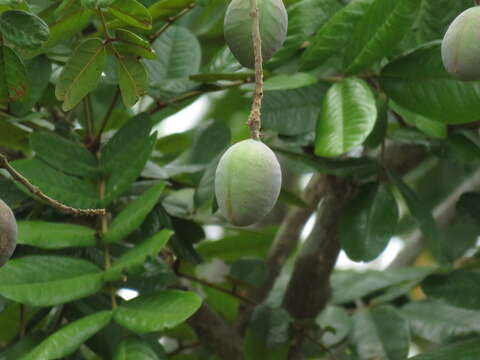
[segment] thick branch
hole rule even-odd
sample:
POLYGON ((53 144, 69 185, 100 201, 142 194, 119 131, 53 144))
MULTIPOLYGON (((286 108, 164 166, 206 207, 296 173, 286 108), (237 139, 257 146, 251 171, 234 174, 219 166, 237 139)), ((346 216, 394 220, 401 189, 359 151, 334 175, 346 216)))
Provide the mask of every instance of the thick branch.
POLYGON ((7 159, 4 155, 0 154, 0 168, 4 168, 12 177, 26 187, 32 194, 45 201, 51 206, 63 212, 72 214, 77 215, 86 215, 88 216, 101 215, 105 214, 105 209, 79 209, 68 206, 63 204, 56 200, 51 198, 45 194, 37 187, 32 184, 23 176, 14 169, 9 163, 7 159))
POLYGON ((200 308, 188 321, 189 325, 194 329, 201 343, 206 344, 210 347, 212 351, 219 355, 221 359, 236 360, 242 360, 242 341, 238 333, 233 328, 226 324, 224 320, 213 310, 205 303, 200 308))
POLYGON ((255 62, 255 90, 250 115, 248 121, 248 125, 250 128, 250 135, 252 139, 260 139, 261 119, 261 106, 263 94, 263 68, 262 49, 258 9, 256 0, 250 0, 250 14, 252 18, 252 37, 255 62))
POLYGON ((306 187, 303 195, 303 199, 308 206, 302 208, 296 207, 290 209, 284 219, 277 233, 266 260, 268 271, 267 279, 260 287, 254 288, 250 291, 249 297, 258 302, 262 302, 270 292, 276 279, 281 271, 284 264, 292 252, 297 246, 300 238, 300 234, 305 224, 316 209, 321 198, 326 188, 326 178, 320 174, 314 174, 306 187))
POLYGON ((327 190, 321 205, 318 211, 316 221, 313 229, 306 241, 295 263, 294 269, 284 297, 283 306, 297 320, 314 318, 325 306, 330 296, 330 277, 336 262, 340 249, 338 237, 338 224, 346 205, 354 193, 353 184, 348 180, 331 176, 327 176, 327 190))

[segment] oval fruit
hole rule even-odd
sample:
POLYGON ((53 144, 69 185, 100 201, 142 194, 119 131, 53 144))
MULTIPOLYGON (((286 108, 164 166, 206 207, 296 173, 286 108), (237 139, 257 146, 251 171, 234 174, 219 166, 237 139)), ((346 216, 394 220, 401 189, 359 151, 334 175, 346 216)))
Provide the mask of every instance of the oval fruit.
POLYGON ((13 213, 6 203, 0 200, 0 266, 3 266, 9 259, 13 253, 15 249, 16 245, 17 233, 17 226, 14 214, 13 213))
MULTIPOLYGON (((245 67, 254 68, 254 53, 252 39, 252 19, 250 15, 250 0, 232 0, 227 9, 224 21, 224 34, 227 44, 234 55, 241 64, 245 67)), ((261 37, 262 41, 262 54, 264 63, 269 60, 283 44, 286 38, 288 23, 288 18, 286 10, 282 0, 257 0, 257 4, 261 37)))
POLYGON ((457 17, 450 25, 444 37, 442 44, 442 59, 445 67, 448 72, 460 80, 468 81, 473 80, 480 80, 480 5, 466 10, 457 17))
POLYGON ((249 225, 259 221, 263 217, 270 212, 277 200, 281 189, 281 169, 278 161, 273 151, 260 141, 249 139, 240 142, 230 147, 222 156, 217 167, 215 178, 215 192, 219 208, 222 214, 234 225, 243 226, 249 225))

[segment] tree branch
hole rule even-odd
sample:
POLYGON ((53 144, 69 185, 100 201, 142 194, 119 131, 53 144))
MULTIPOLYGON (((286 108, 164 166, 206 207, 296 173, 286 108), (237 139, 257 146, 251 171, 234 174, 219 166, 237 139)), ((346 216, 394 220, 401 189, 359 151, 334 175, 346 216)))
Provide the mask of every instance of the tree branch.
POLYGON ((94 216, 95 215, 102 215, 106 213, 105 209, 80 209, 71 207, 63 204, 56 200, 51 198, 45 194, 37 187, 32 184, 23 176, 14 169, 9 163, 6 157, 2 154, 0 154, 0 168, 4 168, 12 177, 26 187, 32 194, 45 201, 51 206, 63 212, 78 215, 94 216))
POLYGON ((208 345, 215 353, 219 355, 221 359, 236 360, 243 360, 242 341, 238 333, 233 328, 226 324, 224 320, 213 310, 205 302, 196 313, 186 321, 190 324, 195 331, 201 343, 208 345))
POLYGON ((250 0, 250 15, 252 19, 252 37, 255 62, 255 90, 250 115, 248 121, 248 125, 250 129, 250 135, 252 139, 260 140, 261 118, 261 108, 263 93, 263 69, 262 48, 262 44, 257 4, 257 0, 250 0))
POLYGON ((290 209, 277 232, 266 261, 268 270, 267 279, 260 287, 250 288, 249 297, 260 303, 267 297, 273 286, 275 281, 287 259, 298 244, 301 232, 305 224, 316 209, 320 200, 326 189, 327 180, 322 174, 314 174, 305 189, 302 197, 307 206, 302 208, 296 207, 290 209))
POLYGON ((175 22, 195 7, 197 5, 194 3, 192 3, 182 10, 176 15, 168 18, 163 26, 156 32, 149 37, 150 44, 151 43, 152 43, 161 35, 175 22))
POLYGON ((283 300, 283 305, 293 318, 300 320, 315 318, 320 311, 325 307, 330 295, 330 277, 336 262, 340 249, 338 237, 338 223, 347 204, 354 194, 355 186, 350 180, 331 176, 327 176, 326 193, 317 214, 316 222, 295 263, 294 269, 283 300))

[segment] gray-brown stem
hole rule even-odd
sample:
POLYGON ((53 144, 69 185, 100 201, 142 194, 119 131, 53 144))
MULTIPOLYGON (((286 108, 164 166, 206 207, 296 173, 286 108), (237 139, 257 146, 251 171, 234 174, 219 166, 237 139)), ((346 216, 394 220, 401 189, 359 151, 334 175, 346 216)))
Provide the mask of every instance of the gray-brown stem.
POLYGON ((261 108, 263 93, 263 67, 262 50, 260 28, 257 4, 256 0, 250 0, 250 14, 252 18, 252 37, 255 61, 255 90, 250 115, 248 121, 248 125, 250 129, 250 135, 252 139, 260 139, 261 121, 261 108))

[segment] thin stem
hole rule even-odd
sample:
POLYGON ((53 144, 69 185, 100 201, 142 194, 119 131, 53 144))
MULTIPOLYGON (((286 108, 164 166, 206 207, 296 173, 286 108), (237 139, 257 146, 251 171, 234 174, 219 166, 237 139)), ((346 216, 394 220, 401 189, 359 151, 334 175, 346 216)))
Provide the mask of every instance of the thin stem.
POLYGON ((194 8, 196 4, 192 3, 185 8, 176 15, 168 18, 163 26, 156 32, 149 37, 149 39, 151 43, 153 42, 161 35, 175 22, 190 11, 190 10, 194 8))
POLYGON ((208 93, 213 92, 220 91, 239 86, 248 83, 248 79, 246 80, 236 81, 226 85, 214 87, 214 88, 194 90, 173 98, 168 101, 157 101, 155 106, 148 111, 151 115, 167 107, 176 103, 208 93))
POLYGON ((97 11, 99 15, 103 30, 105 34, 106 39, 110 42, 112 40, 108 32, 108 30, 105 19, 104 15, 101 9, 99 8, 97 8, 97 11))
MULTIPOLYGON (((106 271, 111 267, 112 263, 111 258, 110 249, 108 244, 105 244, 104 249, 104 267, 106 271)), ((101 215, 100 216, 100 227, 99 232, 101 238, 108 230, 108 218, 106 213, 101 215)), ((116 294, 112 284, 110 283, 108 287, 111 299, 111 304, 113 309, 117 308, 116 294)), ((104 179, 102 179, 99 184, 99 197, 102 201, 105 197, 105 193, 106 183, 104 179)), ((97 157, 100 161, 100 152, 97 152, 97 157)))
POLYGON ((181 272, 177 270, 176 273, 179 277, 182 277, 200 284, 230 295, 237 298, 242 301, 248 304, 253 306, 257 305, 256 302, 242 295, 237 293, 234 291, 217 285, 202 279, 197 278, 191 275, 186 274, 181 272))
POLYGON ((120 95, 120 90, 118 87, 110 105, 103 119, 99 130, 95 138, 92 143, 96 146, 100 143, 101 139, 101 137, 112 114, 120 95))
POLYGON ((106 213, 104 209, 80 209, 71 207, 63 204, 58 201, 51 198, 45 194, 37 187, 32 184, 23 176, 14 169, 9 163, 6 157, 2 154, 0 154, 0 168, 4 168, 12 177, 23 185, 34 195, 47 202, 51 206, 63 212, 68 213, 75 215, 84 215, 88 216, 101 215, 106 213))
POLYGON ((92 136, 93 132, 92 114, 92 110, 90 100, 90 96, 88 95, 84 98, 83 103, 85 115, 85 119, 88 137, 92 136))
POLYGON ((261 108, 263 93, 263 69, 262 48, 260 30, 258 11, 256 0, 250 0, 250 14, 252 18, 252 37, 255 61, 255 90, 250 115, 248 121, 248 125, 250 129, 250 137, 257 140, 260 138, 261 120, 261 108))

